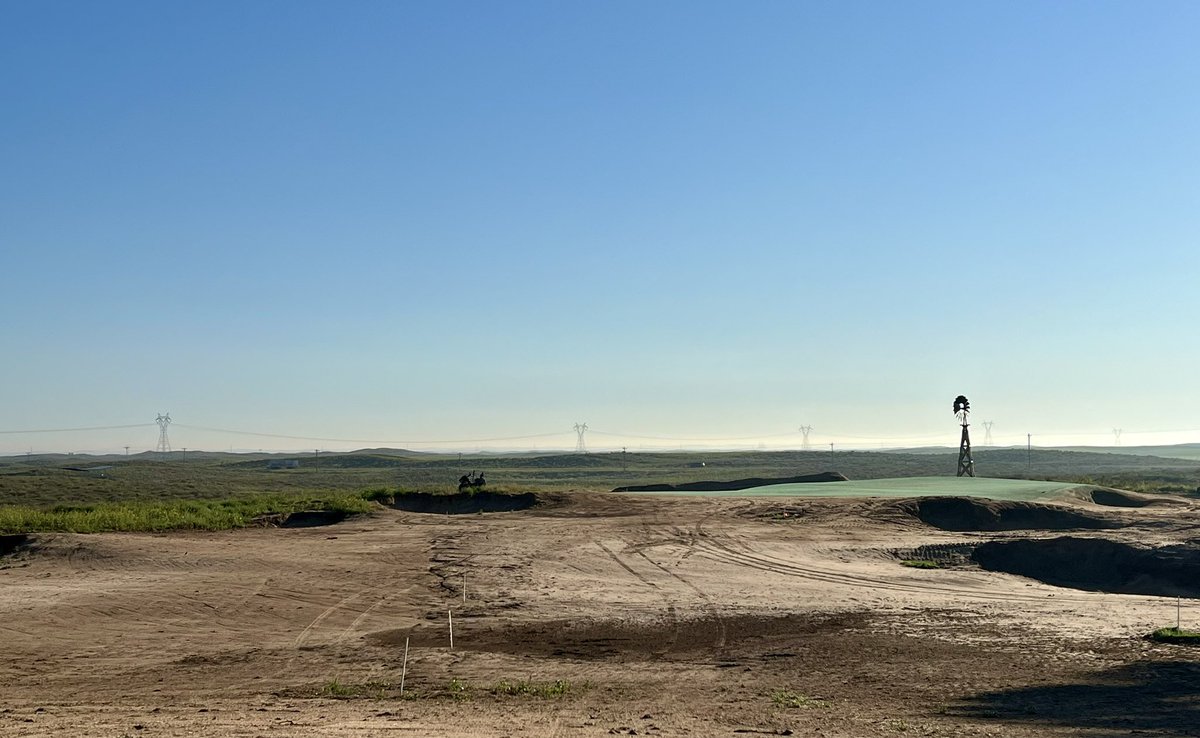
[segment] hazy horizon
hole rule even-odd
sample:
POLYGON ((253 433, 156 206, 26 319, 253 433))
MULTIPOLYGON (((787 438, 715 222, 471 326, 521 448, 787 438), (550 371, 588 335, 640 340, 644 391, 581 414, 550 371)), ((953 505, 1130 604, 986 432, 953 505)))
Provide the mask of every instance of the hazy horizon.
POLYGON ((7 105, 0 123, 1 340, 0 454, 156 448, 155 414, 171 412, 173 448, 252 449, 394 445, 406 448, 575 447, 574 423, 589 424, 588 447, 645 449, 704 443, 799 449, 806 425, 814 448, 957 444, 952 398, 969 396, 976 447, 992 420, 994 445, 1076 445, 1126 446, 1200 442, 1200 394, 1192 390, 1200 345, 1187 337, 1200 310, 1200 113, 1197 3, 612 3, 581 5, 543 2, 432 4, 285 2, 166 4, 9 3, 0 8, 0 80, 7 105), (37 431, 137 425, 100 431, 37 431))

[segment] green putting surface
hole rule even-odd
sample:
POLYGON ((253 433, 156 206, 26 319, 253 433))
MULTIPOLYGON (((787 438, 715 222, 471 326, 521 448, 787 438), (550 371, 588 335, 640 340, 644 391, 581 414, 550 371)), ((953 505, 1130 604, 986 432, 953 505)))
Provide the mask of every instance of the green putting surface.
POLYGON ((967 496, 1010 501, 1032 501, 1056 497, 1081 485, 1072 483, 964 477, 913 477, 852 481, 771 485, 732 491, 687 492, 683 491, 651 492, 645 494, 684 496, 759 497, 911 497, 934 496, 967 496))

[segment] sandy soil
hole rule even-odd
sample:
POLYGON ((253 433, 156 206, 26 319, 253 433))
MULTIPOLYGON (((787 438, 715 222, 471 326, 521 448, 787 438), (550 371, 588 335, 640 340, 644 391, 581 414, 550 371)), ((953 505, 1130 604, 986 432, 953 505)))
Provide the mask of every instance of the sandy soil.
MULTIPOLYGON (((29 736, 358 736, 362 735, 465 736, 717 735, 886 736, 1200 735, 1200 654, 1185 647, 1151 645, 1139 636, 1175 620, 1175 598, 1082 591, 967 566, 924 571, 899 565, 914 552, 956 551, 985 540, 1067 535, 1060 531, 947 532, 920 521, 895 500, 700 499, 582 493, 525 511, 438 516, 392 510, 326 527, 157 535, 47 535, 0 561, 0 684, 0 735, 29 736), (493 687, 502 682, 569 683, 565 695, 496 694, 493 687), (406 638, 410 649, 403 697, 398 693, 406 638), (454 649, 448 647, 447 610, 454 610, 454 649)), ((1195 542, 1200 511, 1179 505, 1115 510, 1080 501, 1072 508, 1122 527, 1068 533, 1148 545, 1195 542)), ((1200 625, 1199 603, 1184 599, 1184 624, 1200 625)))

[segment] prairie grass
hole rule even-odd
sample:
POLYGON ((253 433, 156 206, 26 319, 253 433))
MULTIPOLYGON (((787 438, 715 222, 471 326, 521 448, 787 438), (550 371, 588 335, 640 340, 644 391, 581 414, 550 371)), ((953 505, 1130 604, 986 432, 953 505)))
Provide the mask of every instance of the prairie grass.
POLYGON ((112 531, 225 530, 253 525, 258 516, 317 510, 349 515, 365 513, 372 509, 373 503, 360 495, 337 492, 321 496, 305 495, 254 495, 218 500, 190 500, 103 502, 79 505, 56 505, 48 507, 20 506, 0 506, 0 533, 64 532, 89 533, 112 531))

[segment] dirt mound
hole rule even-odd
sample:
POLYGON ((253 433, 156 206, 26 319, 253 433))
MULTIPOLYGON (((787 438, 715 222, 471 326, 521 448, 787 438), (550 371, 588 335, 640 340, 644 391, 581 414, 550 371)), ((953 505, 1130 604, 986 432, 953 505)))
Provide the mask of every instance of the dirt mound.
POLYGON ((675 484, 656 484, 621 487, 612 490, 616 492, 675 491, 734 491, 756 487, 780 484, 813 483, 849 481, 844 475, 834 472, 787 477, 769 478, 750 478, 728 481, 703 481, 675 484))
POLYGON ((1126 491, 1106 488, 1094 488, 1086 492, 1084 496, 1095 504, 1115 507, 1138 508, 1154 505, 1179 504, 1183 501, 1126 491))
POLYGON ((0 535, 0 556, 6 556, 17 552, 27 547, 30 543, 30 537, 25 534, 7 534, 5 535, 0 535))
POLYGON ((445 514, 470 514, 484 512, 503 512, 524 510, 532 507, 539 502, 535 493, 505 494, 482 491, 471 493, 437 494, 416 492, 397 495, 391 505, 394 508, 410 512, 445 514))
POLYGON ((1054 539, 994 541, 979 545, 972 554, 972 559, 985 569, 1026 576, 1049 584, 1086 590, 1128 594, 1195 597, 1200 595, 1200 546, 1195 543, 1154 548, 1141 548, 1105 539, 1062 537, 1054 539))
POLYGON ((902 510, 928 524, 943 530, 954 531, 1060 530, 1081 529, 1107 529, 1121 527, 1121 523, 1059 506, 1024 502, 1005 502, 963 497, 923 497, 904 501, 899 505, 902 510))

